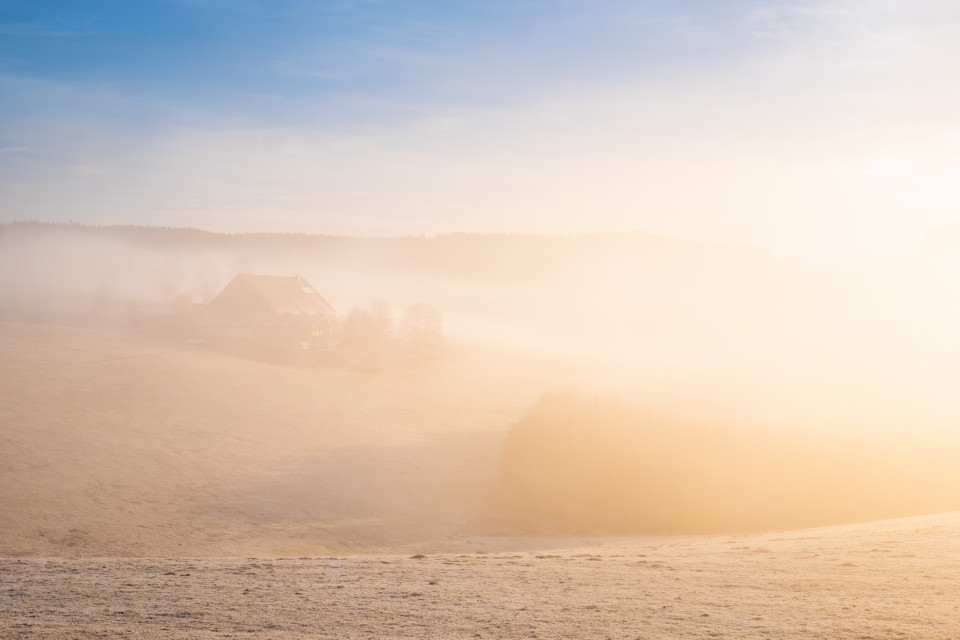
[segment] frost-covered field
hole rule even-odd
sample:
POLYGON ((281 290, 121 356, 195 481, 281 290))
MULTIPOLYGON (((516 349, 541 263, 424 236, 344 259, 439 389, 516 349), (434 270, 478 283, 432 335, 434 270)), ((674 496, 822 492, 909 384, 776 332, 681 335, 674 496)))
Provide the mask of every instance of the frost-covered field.
MULTIPOLYGON (((425 555, 362 555, 342 557, 175 560, 153 559, 8 559, 0 561, 0 615, 4 638, 227 638, 479 637, 484 638, 958 638, 960 627, 960 513, 873 523, 750 536, 671 537, 575 542, 579 544, 546 552, 531 551, 425 555)), ((495 539, 474 540, 478 547, 497 547, 495 539)))
POLYGON ((428 366, 367 369, 328 363, 280 366, 130 334, 68 327, 0 324, 0 640, 27 638, 551 638, 960 638, 960 513, 767 534, 622 538, 521 538, 535 530, 512 526, 490 508, 506 431, 546 388, 562 388, 568 372, 518 364, 508 370, 473 354, 457 354, 428 366))

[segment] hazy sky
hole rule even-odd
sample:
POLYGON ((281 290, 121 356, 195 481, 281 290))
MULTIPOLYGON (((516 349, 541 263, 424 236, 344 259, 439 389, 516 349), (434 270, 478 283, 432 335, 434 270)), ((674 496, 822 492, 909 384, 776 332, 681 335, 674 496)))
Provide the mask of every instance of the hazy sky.
POLYGON ((4 0, 0 5, 0 220, 28 219, 197 226, 217 230, 275 230, 384 235, 471 231, 575 232, 606 230, 642 230, 682 237, 768 245, 781 252, 809 257, 911 250, 928 227, 960 221, 960 4, 944 0, 801 0, 797 1, 451 0, 4 0))

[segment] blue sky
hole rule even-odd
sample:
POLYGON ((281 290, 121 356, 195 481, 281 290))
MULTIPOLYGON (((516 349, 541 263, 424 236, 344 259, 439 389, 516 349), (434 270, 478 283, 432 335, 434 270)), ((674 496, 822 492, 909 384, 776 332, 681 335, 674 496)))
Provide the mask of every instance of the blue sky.
POLYGON ((958 131, 956 78, 960 11, 940 0, 844 0, 673 2, 491 0, 484 2, 242 0, 42 1, 5 0, 0 15, 0 218, 199 226, 221 230, 288 230, 385 235, 469 231, 577 232, 607 230, 644 230, 691 238, 760 244, 803 256, 901 250, 930 226, 953 222, 960 205, 952 194, 958 131))
POLYGON ((736 53, 722 29, 737 13, 716 9, 709 3, 646 3, 640 12, 631 3, 604 1, 513 2, 500 0, 435 2, 347 1, 332 2, 179 0, 38 2, 10 0, 0 11, 0 34, 3 38, 2 70, 5 74, 112 89, 132 98, 209 111, 259 124, 298 123, 327 101, 368 100, 416 109, 417 105, 495 107, 538 99, 557 91, 588 90, 591 86, 628 83, 670 67, 709 62, 736 53))

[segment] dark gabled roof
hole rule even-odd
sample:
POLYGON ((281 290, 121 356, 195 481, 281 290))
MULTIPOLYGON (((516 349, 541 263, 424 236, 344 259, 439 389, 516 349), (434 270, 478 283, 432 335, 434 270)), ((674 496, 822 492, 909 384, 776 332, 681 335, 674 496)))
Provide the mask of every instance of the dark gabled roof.
POLYGON ((209 310, 224 313, 264 313, 326 317, 332 317, 336 313, 332 306, 301 276, 277 276, 238 274, 208 305, 209 310))

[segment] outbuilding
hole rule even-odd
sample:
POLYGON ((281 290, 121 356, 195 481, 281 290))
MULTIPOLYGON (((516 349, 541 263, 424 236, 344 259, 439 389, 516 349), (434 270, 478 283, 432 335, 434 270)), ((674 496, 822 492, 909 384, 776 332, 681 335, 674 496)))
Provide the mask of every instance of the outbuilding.
POLYGON ((247 341, 265 346, 306 348, 329 344, 337 315, 334 309, 307 280, 300 276, 288 276, 239 274, 208 304, 204 306, 198 317, 197 327, 206 339, 216 342, 247 341))

